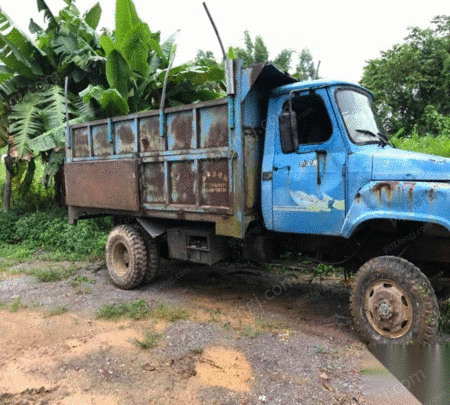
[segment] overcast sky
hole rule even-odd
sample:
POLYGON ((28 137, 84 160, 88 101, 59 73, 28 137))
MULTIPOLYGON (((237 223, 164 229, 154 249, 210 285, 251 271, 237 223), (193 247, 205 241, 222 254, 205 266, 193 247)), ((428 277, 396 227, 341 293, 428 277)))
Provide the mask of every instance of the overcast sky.
MULTIPOLYGON (((450 14, 449 1, 428 0, 420 3, 420 7, 414 5, 412 1, 398 0, 359 1, 353 0, 329 1, 291 1, 259 2, 243 0, 207 0, 206 2, 219 30, 225 47, 243 45, 243 30, 249 30, 252 36, 261 35, 268 47, 273 59, 282 48, 289 48, 299 51, 305 47, 309 48, 316 62, 321 60, 320 75, 325 78, 345 79, 355 82, 359 82, 366 60, 378 57, 381 50, 386 50, 396 43, 401 42, 408 32, 406 27, 417 26, 426 27, 434 16, 441 14, 450 14)), ((168 0, 164 1, 134 0, 140 18, 148 23, 151 31, 161 31, 162 37, 166 38, 180 28, 176 64, 195 58, 198 49, 212 50, 217 58, 221 57, 220 49, 213 30, 202 5, 202 0, 168 0)), ((35 0, 1 0, 1 8, 28 34, 28 24, 31 17, 38 22, 42 22, 42 15, 38 14, 35 0)), ((115 0, 100 0, 103 12, 99 27, 114 28, 115 0)), ((93 0, 76 0, 77 7, 84 13, 97 2, 93 0)), ((56 13, 66 4, 61 0, 47 0, 47 4, 56 13)))

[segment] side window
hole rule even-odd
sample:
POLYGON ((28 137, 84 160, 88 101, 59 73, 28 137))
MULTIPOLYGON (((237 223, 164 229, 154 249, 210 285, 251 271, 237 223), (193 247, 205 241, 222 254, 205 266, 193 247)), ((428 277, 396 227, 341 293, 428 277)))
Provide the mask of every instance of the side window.
MULTIPOLYGON (((301 145, 322 143, 328 140, 332 134, 332 124, 325 105, 321 97, 314 94, 315 95, 299 96, 292 98, 292 109, 295 113, 294 115, 296 122, 293 126, 293 131, 297 131, 298 143, 301 145)), ((284 111, 289 110, 289 99, 284 106, 284 111)))

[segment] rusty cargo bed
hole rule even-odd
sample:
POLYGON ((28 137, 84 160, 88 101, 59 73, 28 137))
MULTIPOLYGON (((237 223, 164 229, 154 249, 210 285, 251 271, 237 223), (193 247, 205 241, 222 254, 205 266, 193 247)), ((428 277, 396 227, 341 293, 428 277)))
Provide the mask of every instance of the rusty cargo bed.
POLYGON ((227 98, 165 109, 163 115, 157 110, 74 125, 68 131, 65 166, 66 198, 72 223, 85 214, 127 215, 215 223, 216 234, 243 238, 247 224, 257 216, 260 191, 260 168, 263 140, 263 122, 267 109, 267 99, 272 88, 281 84, 290 83, 294 80, 268 63, 245 68, 236 62, 233 69, 234 91, 227 98), (165 126, 160 126, 161 116, 165 126))

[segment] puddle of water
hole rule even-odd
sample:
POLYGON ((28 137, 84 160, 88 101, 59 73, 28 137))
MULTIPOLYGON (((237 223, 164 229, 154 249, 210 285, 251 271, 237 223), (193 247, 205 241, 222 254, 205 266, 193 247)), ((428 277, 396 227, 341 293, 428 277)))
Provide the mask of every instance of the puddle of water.
POLYGON ((450 345, 440 344, 434 344, 432 345, 393 345, 389 346, 373 345, 369 346, 370 351, 401 383, 408 390, 424 405, 448 405, 450 402, 450 345))

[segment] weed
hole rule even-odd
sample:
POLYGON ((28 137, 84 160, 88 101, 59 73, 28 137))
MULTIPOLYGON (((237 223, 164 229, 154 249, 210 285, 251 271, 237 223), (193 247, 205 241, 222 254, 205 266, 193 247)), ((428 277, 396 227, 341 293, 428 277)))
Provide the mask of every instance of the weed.
POLYGON ((309 264, 313 263, 313 260, 307 256, 305 256, 299 252, 297 260, 304 264, 309 264))
POLYGON ((77 270, 73 267, 68 268, 60 267, 55 268, 45 269, 36 269, 28 270, 27 273, 34 276, 41 282, 55 282, 63 280, 69 278, 77 270))
POLYGON ((80 286, 81 283, 86 283, 93 284, 97 283, 95 279, 89 279, 88 277, 84 276, 76 276, 68 283, 71 287, 75 288, 79 286, 80 286))
POLYGON ((200 355, 203 354, 204 350, 203 348, 198 347, 196 348, 190 349, 190 350, 192 353, 200 355))
POLYGON ((98 318, 110 319, 112 320, 124 317, 129 318, 136 320, 143 319, 148 317, 152 314, 152 310, 148 303, 143 300, 139 299, 128 303, 110 304, 103 304, 101 308, 97 311, 96 316, 98 318))
POLYGON ((165 304, 160 304, 154 311, 154 316, 157 318, 161 318, 173 322, 177 320, 186 319, 190 318, 188 312, 183 309, 178 307, 172 308, 167 307, 165 304))
POLYGON ((136 320, 138 320, 150 317, 165 319, 171 322, 182 319, 187 319, 189 316, 188 312, 181 308, 176 307, 174 308, 169 308, 164 303, 153 309, 148 303, 140 299, 129 303, 109 304, 111 305, 105 304, 97 311, 96 316, 98 318, 110 319, 112 320, 120 318, 130 318, 136 320))
POLYGON ((334 267, 333 265, 323 264, 325 263, 320 263, 316 265, 312 271, 312 277, 307 281, 312 282, 314 278, 318 277, 321 282, 325 276, 330 276, 331 274, 336 275, 336 273, 342 274, 344 270, 342 267, 334 267))
POLYGON ((88 286, 78 286, 75 291, 75 294, 79 295, 92 294, 93 292, 92 288, 88 286))
POLYGON ((277 266, 276 268, 278 273, 281 274, 283 274, 290 270, 289 267, 283 266, 277 266))
POLYGON ((16 297, 9 305, 8 308, 9 312, 14 313, 21 309, 26 308, 26 305, 21 302, 21 298, 20 297, 16 297))
POLYGON ((288 260, 292 259, 293 255, 293 253, 289 251, 287 251, 283 253, 280 257, 282 260, 288 260))
POLYGON ((60 306, 49 310, 44 313, 44 317, 48 317, 61 315, 67 312, 68 312, 68 310, 67 306, 60 306))
POLYGON ((214 309, 216 310, 211 310, 210 313, 211 321, 215 322, 219 322, 219 320, 221 313, 220 309, 214 309))
POLYGON ((243 335, 247 337, 252 339, 257 337, 263 335, 263 333, 260 329, 252 327, 253 326, 249 326, 241 332, 243 335))
POLYGON ((160 339, 161 339, 161 335, 156 333, 147 333, 147 334, 144 339, 144 340, 135 339, 134 344, 145 350, 147 349, 151 349, 155 348, 158 344, 160 339))
POLYGON ((318 346, 315 346, 316 353, 326 353, 326 352, 325 348, 321 345, 316 345, 318 346))

